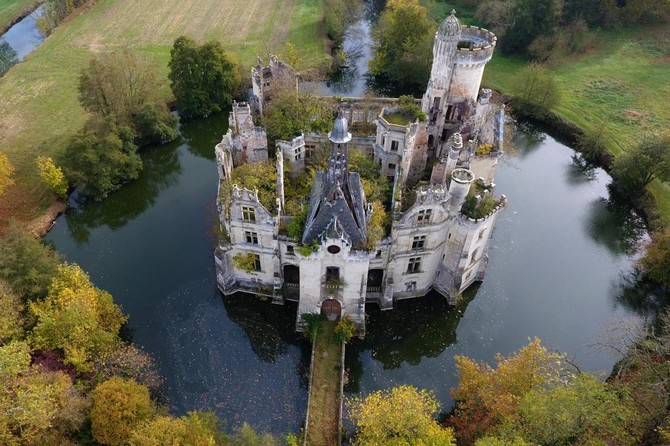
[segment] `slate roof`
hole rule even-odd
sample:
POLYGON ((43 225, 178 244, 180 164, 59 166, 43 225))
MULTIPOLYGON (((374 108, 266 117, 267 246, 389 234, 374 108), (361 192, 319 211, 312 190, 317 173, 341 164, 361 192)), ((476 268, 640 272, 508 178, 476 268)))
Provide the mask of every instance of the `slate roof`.
POLYGON ((365 198, 359 174, 348 172, 347 157, 347 144, 351 139, 351 135, 348 131, 346 119, 340 114, 334 123, 332 131, 328 135, 331 144, 331 153, 327 172, 318 172, 313 183, 310 195, 310 206, 302 239, 302 243, 310 243, 314 240, 322 240, 328 238, 343 238, 352 244, 360 244, 366 241, 366 218, 364 204, 365 198))

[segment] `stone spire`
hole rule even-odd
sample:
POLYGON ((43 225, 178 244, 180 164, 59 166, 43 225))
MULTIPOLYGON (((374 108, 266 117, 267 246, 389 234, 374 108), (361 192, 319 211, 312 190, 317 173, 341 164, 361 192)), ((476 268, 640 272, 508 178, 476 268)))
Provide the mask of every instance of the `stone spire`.
POLYGON ((443 21, 438 30, 438 35, 445 38, 450 39, 459 40, 461 35, 461 26, 460 22, 456 16, 456 11, 452 9, 451 14, 443 21))
POLYGON ((351 139, 351 135, 348 131, 347 121, 340 113, 335 120, 332 130, 328 135, 331 147, 327 172, 318 172, 313 185, 310 200, 310 207, 303 236, 302 243, 310 243, 314 240, 332 235, 327 229, 337 227, 341 232, 346 234, 346 238, 357 244, 363 242, 366 236, 365 228, 366 224, 365 213, 365 199, 359 175, 348 171, 348 144, 351 139))
POLYGON ((328 135, 331 146, 327 176, 330 183, 335 184, 339 188, 348 182, 348 143, 352 137, 348 130, 347 120, 343 116, 341 110, 334 122, 332 130, 328 135))

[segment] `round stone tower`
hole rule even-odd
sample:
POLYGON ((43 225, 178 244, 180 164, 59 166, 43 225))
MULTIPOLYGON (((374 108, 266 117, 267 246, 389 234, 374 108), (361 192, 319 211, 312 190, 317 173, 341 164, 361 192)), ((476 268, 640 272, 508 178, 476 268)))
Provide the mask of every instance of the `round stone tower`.
POLYGON ((497 42, 496 36, 488 30, 461 25, 453 9, 451 13, 442 23, 435 36, 431 74, 426 92, 423 97, 422 108, 426 114, 437 111, 442 111, 451 103, 458 100, 477 99, 478 94, 485 66, 490 60, 497 42))
POLYGON ((449 186, 449 192, 451 196, 451 207, 458 210, 462 207, 469 192, 471 185, 475 178, 474 173, 468 169, 458 168, 451 173, 452 179, 449 186))

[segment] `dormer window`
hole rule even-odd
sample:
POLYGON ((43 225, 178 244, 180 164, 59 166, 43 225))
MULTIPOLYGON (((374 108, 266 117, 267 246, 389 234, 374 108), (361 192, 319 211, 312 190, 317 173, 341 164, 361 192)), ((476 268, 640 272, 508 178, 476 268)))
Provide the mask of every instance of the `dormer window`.
POLYGON ((417 222, 420 223, 429 223, 432 212, 432 209, 425 209, 419 211, 417 217, 417 222))
POLYGON ((254 222, 256 221, 255 214, 255 209, 252 207, 246 206, 242 206, 241 211, 242 209, 242 219, 245 221, 249 221, 254 222))

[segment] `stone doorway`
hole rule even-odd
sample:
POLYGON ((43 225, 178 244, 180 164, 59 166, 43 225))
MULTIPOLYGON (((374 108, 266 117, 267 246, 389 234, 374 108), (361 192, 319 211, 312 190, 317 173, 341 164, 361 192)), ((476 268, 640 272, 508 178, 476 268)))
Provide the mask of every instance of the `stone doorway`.
POLYGON ((340 318, 341 312, 341 306, 340 302, 334 299, 328 299, 323 301, 321 307, 321 314, 325 316, 329 321, 335 321, 340 318))

